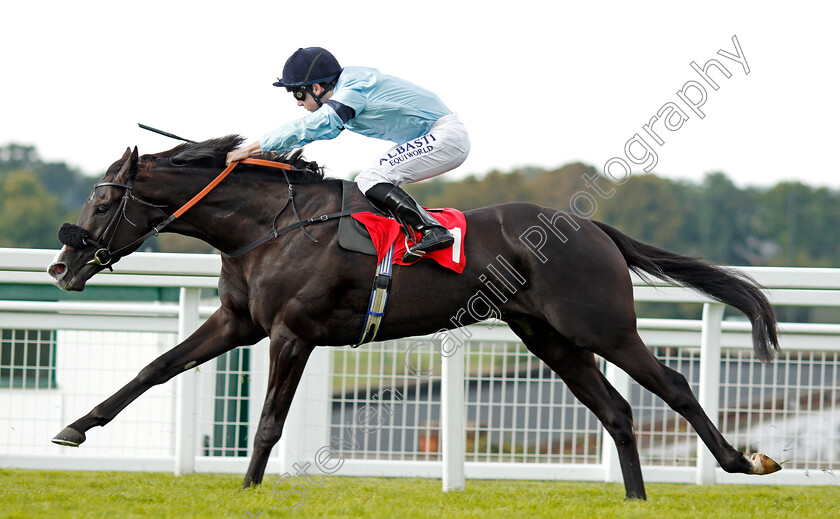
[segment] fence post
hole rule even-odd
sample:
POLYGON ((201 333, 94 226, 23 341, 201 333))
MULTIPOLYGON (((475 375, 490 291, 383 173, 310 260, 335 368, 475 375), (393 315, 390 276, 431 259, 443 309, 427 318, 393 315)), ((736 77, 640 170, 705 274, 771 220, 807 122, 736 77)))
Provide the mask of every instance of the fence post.
POLYGON ((302 445, 304 437, 303 430, 305 425, 304 420, 304 410, 306 403, 307 383, 306 385, 307 375, 305 368, 302 374, 288 411, 277 447, 280 453, 282 474, 291 474, 296 472, 294 465, 303 461, 304 455, 302 445))
POLYGON ((250 387, 248 424, 249 436, 247 444, 249 458, 253 453, 254 437, 255 437, 264 403, 267 389, 268 379, 269 350, 270 342, 267 337, 251 346, 250 365, 250 387))
POLYGON ((442 466, 442 477, 443 491, 465 491, 465 474, 464 470, 465 456, 465 397, 464 390, 465 356, 464 347, 459 347, 450 356, 442 355, 441 404, 442 466))
MULTIPOLYGON (((195 472, 196 440, 196 404, 197 382, 195 370, 189 369, 177 376, 176 403, 175 475, 181 475, 195 472)), ((182 288, 180 289, 179 306, 178 337, 179 343, 183 341, 199 327, 199 310, 200 288, 182 288)))
POLYGON ((278 443, 282 458, 281 469, 284 473, 296 473, 295 463, 303 465, 309 460, 313 460, 321 447, 329 446, 329 428, 331 408, 331 390, 332 347, 317 347, 311 354, 301 377, 283 427, 282 435, 278 443))
MULTIPOLYGON (((724 310, 724 305, 719 303, 704 303, 702 317, 700 360, 699 402, 714 426, 718 427, 721 348, 722 321, 724 310)), ((716 484, 716 460, 698 437, 697 444, 697 473, 696 480, 697 484, 716 484)))
POLYGON ((330 444, 330 426, 332 411, 332 398, 331 389, 332 365, 335 348, 331 347, 317 347, 312 353, 306 367, 305 373, 307 377, 302 383, 306 384, 305 393, 306 397, 304 419, 301 424, 302 444, 304 459, 308 460, 314 459, 319 449, 330 444))
MULTIPOLYGON (((602 437, 602 461, 604 469, 604 478, 605 482, 622 482, 623 480, 617 449, 613 440, 607 431, 603 428, 602 437)), ((606 369, 605 376, 607 380, 618 392, 625 400, 629 401, 630 387, 630 377, 621 369, 611 363, 606 363, 606 369)))

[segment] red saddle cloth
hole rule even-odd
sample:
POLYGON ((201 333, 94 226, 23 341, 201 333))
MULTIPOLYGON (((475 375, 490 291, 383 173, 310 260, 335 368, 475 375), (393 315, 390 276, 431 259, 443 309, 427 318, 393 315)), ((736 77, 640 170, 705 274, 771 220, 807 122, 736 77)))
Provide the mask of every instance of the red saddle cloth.
MULTIPOLYGON (((376 215, 370 212, 361 212, 350 215, 365 226, 371 237, 377 252, 377 261, 381 263, 393 243, 395 245, 393 263, 399 265, 408 265, 413 263, 402 262, 402 258, 406 251, 404 234, 399 224, 393 219, 376 215)), ((444 267, 459 273, 463 272, 466 263, 463 244, 466 231, 466 221, 462 212, 452 209, 443 209, 429 213, 452 233, 455 241, 452 247, 428 253, 422 259, 432 259, 444 267)), ((420 240, 420 233, 416 234, 416 241, 420 240)))

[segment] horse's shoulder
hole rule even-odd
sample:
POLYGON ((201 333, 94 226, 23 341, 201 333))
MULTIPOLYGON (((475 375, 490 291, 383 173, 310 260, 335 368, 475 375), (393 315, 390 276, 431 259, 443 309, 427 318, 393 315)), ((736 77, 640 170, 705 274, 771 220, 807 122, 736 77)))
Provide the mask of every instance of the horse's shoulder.
POLYGON ((222 268, 220 274, 218 287, 220 300, 223 305, 232 309, 245 310, 249 309, 249 300, 248 285, 244 275, 239 269, 238 264, 223 255, 222 258, 222 268))

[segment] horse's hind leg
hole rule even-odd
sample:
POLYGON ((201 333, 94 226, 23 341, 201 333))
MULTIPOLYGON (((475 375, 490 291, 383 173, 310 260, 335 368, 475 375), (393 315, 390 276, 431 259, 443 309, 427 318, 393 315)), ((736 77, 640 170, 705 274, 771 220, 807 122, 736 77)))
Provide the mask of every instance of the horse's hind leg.
POLYGON ((661 398, 675 411, 687 419, 723 469, 729 473, 767 474, 780 470, 779 464, 761 454, 755 454, 748 458, 729 444, 708 417, 693 394, 688 383, 683 375, 660 362, 643 343, 637 332, 633 332, 609 349, 599 350, 595 352, 622 369, 644 387, 661 398))
POLYGON ((511 329, 520 336, 527 347, 561 377, 576 398, 594 413, 613 439, 617 447, 627 499, 646 499, 645 491, 633 425, 632 411, 629 404, 606 379, 598 368, 592 353, 579 348, 545 324, 533 319, 509 322, 511 329))
POLYGON ((254 448, 250 463, 243 482, 243 489, 262 482, 271 450, 280 439, 285 421, 295 393, 307 362, 313 348, 307 345, 297 338, 286 333, 272 334, 270 349, 270 363, 267 394, 254 440, 254 448))

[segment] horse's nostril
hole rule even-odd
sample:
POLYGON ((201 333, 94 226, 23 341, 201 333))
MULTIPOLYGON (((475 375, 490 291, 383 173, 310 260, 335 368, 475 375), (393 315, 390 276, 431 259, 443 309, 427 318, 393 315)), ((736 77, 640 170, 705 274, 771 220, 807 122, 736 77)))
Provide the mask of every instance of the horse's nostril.
POLYGON ((66 270, 66 266, 62 263, 57 263, 52 265, 51 265, 48 271, 52 277, 58 277, 62 275, 66 270))

